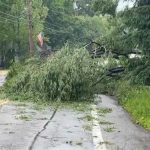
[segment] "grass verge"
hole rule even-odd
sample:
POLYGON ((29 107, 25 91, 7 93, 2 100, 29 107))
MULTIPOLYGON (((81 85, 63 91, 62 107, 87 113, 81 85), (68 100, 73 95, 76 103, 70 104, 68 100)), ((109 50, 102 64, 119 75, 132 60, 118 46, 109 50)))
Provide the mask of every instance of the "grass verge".
POLYGON ((126 84, 124 84, 120 89, 120 86, 118 92, 119 100, 121 100, 121 103, 126 110, 130 113, 134 122, 144 127, 145 129, 150 130, 150 87, 144 86, 136 86, 132 87, 126 84))

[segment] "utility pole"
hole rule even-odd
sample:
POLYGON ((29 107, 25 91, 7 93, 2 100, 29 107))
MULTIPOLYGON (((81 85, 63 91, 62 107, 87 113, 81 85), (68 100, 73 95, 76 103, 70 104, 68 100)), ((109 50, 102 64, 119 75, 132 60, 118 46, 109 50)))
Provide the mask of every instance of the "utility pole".
POLYGON ((34 49, 33 34, 33 25, 32 10, 32 0, 27 0, 27 3, 28 7, 27 5, 28 9, 28 27, 29 41, 29 53, 31 57, 34 55, 34 49))

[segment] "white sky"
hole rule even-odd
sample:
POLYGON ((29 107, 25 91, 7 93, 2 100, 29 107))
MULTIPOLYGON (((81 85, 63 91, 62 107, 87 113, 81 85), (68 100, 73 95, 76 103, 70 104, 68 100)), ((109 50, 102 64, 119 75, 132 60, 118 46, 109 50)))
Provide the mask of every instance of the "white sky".
POLYGON ((126 6, 133 7, 134 2, 128 1, 120 0, 117 8, 117 11, 119 11, 123 10, 126 6))

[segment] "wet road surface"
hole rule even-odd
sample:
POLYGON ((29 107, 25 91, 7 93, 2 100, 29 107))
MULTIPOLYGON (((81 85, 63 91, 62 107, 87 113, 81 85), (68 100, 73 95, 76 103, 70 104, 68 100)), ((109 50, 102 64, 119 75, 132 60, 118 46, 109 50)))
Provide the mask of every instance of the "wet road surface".
POLYGON ((102 133, 104 140, 105 141, 107 150, 150 150, 150 132, 149 132, 145 130, 141 127, 137 125, 132 122, 130 116, 124 111, 122 107, 118 105, 117 101, 107 96, 101 95, 98 99, 99 104, 99 108, 108 108, 113 111, 109 112, 111 113, 107 113, 103 116, 104 115, 99 116, 100 125, 102 129, 102 133))
POLYGON ((0 150, 93 150, 92 135, 90 131, 86 131, 83 127, 86 123, 80 120, 82 114, 74 112, 68 109, 62 110, 58 110, 54 116, 50 121, 50 119, 54 112, 54 109, 48 108, 40 112, 32 108, 32 104, 26 104, 26 106, 19 103, 12 103, 1 106, 0 111, 0 150))
MULTIPOLYGON (((130 116, 124 111, 122 107, 117 104, 117 101, 107 96, 99 95, 96 99, 97 108, 97 112, 98 118, 96 118, 96 122, 98 122, 99 129, 101 129, 100 134, 92 134, 92 131, 84 128, 90 123, 81 119, 81 118, 86 115, 86 112, 77 112, 70 109, 59 109, 57 110, 53 107, 48 107, 41 111, 37 110, 32 103, 28 103, 10 102, 0 107, 0 150, 103 150, 100 145, 94 149, 93 140, 95 138, 99 145, 106 144, 106 150, 150 150, 150 133, 132 122, 130 116), (103 137, 103 142, 99 141, 100 137, 93 137, 92 135, 99 135, 103 137)), ((0 76, 0 85, 4 84, 5 76, 0 76)), ((93 127, 96 125, 93 123, 93 127)))
MULTIPOLYGON (((8 102, 10 103, 0 106, 0 150, 93 150, 92 135, 91 131, 84 128, 85 126, 89 125, 89 122, 84 121, 81 119, 85 114, 82 112, 73 111, 70 109, 57 109, 54 107, 48 107, 41 111, 37 110, 32 103, 8 102)), ((5 76, 0 75, 0 86, 2 86, 5 80, 5 76)))

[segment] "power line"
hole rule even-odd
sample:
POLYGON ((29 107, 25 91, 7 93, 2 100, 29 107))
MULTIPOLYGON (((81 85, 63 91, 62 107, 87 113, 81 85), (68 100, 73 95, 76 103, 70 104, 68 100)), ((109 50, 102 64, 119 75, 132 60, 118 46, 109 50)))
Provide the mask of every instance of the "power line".
POLYGON ((0 35, 4 36, 8 35, 6 36, 14 36, 14 34, 10 33, 12 34, 8 33, 10 34, 0 32, 0 35))
MULTIPOLYGON (((1 16, 0 17, 7 20, 7 21, 13 23, 11 22, 15 23, 19 23, 18 22, 14 20, 14 18, 16 19, 20 19, 20 17, 18 16, 14 16, 10 14, 6 13, 2 11, 0 11, 0 13, 8 16, 12 18, 13 18, 13 19, 8 18, 1 16)), ((45 23, 46 23, 46 24, 51 26, 51 25, 59 28, 62 27, 55 24, 50 23, 46 21, 42 22, 45 23)), ((49 31, 54 31, 60 33, 60 31, 56 30, 52 28, 49 28, 44 26, 44 30, 45 29, 49 31)), ((61 31, 61 33, 65 33, 67 32, 63 32, 61 31)), ((27 19, 21 18, 25 20, 27 19)), ((33 21, 36 20, 35 18, 33 21)), ((0 22, 5 23, 1 21, 0 21, 0 22)), ((49 16, 48 14, 47 18, 49 16)))
POLYGON ((54 31, 58 33, 67 33, 63 31, 59 31, 52 28, 44 27, 44 29, 46 29, 48 31, 54 31))
MULTIPOLYGON (((11 22, 16 23, 20 23, 16 20, 14 20, 0 15, 0 18, 4 18, 3 19, 8 21, 6 22, 10 22, 13 23, 11 22)), ((0 22, 4 23, 4 21, 2 21, 0 22)), ((26 22, 25 22, 22 24, 26 24, 26 22)))
POLYGON ((0 1, 1 4, 11 9, 11 7, 5 3, 4 3, 0 1))
MULTIPOLYGON (((13 7, 11 7, 5 3, 1 2, 0 1, 1 4, 11 9, 13 7)), ((13 16, 15 17, 19 18, 18 17, 20 18, 22 17, 18 16, 13 16)), ((26 16, 28 15, 23 14, 23 16, 27 17, 26 16)), ((16 3, 12 3, 12 5, 14 4, 16 3)), ((26 19, 24 18, 22 18, 22 19, 26 19)), ((9 13, 9 15, 10 15, 10 14, 9 13)))
MULTIPOLYGON (((1 23, 6 23, 4 21, 0 20, 1 23)), ((10 23, 13 23, 11 22, 7 21, 10 23)))
MULTIPOLYGON (((0 18, 2 18, 6 20, 9 20, 10 23, 10 21, 14 23, 18 23, 18 22, 9 18, 6 18, 2 16, 0 16, 0 18)), ((4 23, 4 22, 3 21, 3 23, 4 23)))
MULTIPOLYGON (((20 19, 27 20, 24 18, 19 17, 21 16, 16 16, 6 13, 2 11, 0 11, 1 14, 4 14, 8 16, 12 17, 16 19, 20 19)), ((50 23, 52 24, 50 24, 46 21, 43 22, 51 26, 52 25, 59 28, 62 27, 55 24, 50 23)), ((59 12, 63 12, 65 11, 61 9, 61 11, 59 10, 60 11, 51 10, 52 12, 61 13, 59 12)), ((2 2, 0 2, 1 3, 7 7, 12 8, 10 6, 2 2)), ((51 16, 49 15, 47 15, 46 18, 51 16)), ((23 15, 26 16, 27 18, 27 15, 23 15)), ((35 20, 37 19, 32 19, 35 20)), ((46 20, 46 19, 45 18, 45 20, 46 20)))
POLYGON ((44 21, 45 24, 49 26, 53 26, 58 28, 62 28, 63 29, 61 25, 59 26, 55 24, 51 23, 47 22, 49 21, 44 21))
MULTIPOLYGON (((15 16, 4 12, 6 12, 0 11, 1 14, 3 14, 12 18, 18 19, 17 20, 20 19, 20 18, 24 20, 27 20, 25 18, 22 18, 18 16, 15 16)), ((60 28, 61 26, 59 26, 54 24, 50 24, 47 21, 44 21, 44 23, 47 23, 48 25, 52 25, 56 27, 59 27, 60 28)), ((5 18, 5 19, 8 19, 12 21, 15 22, 15 21, 8 18, 5 18)), ((37 19, 33 19, 33 21, 37 19)), ((4 17, 3 18, 4 18, 4 17)))
MULTIPOLYGON (((18 23, 18 21, 10 19, 11 18, 5 18, 7 17, 0 16, 0 18, 2 18, 6 20, 8 21, 6 22, 13 23, 18 23)), ((54 31, 60 33, 60 31, 57 30, 52 28, 46 27, 44 25, 44 29, 48 30, 49 31, 54 31)), ((58 27, 62 27, 60 26, 56 26, 55 24, 51 24, 45 21, 43 22, 46 23, 48 25, 52 25, 58 27)), ((0 21, 2 23, 4 23, 4 21, 0 21)), ((65 33, 67 32, 63 32, 61 31, 61 33, 65 33)), ((24 24, 25 24, 25 23, 24 22, 24 24)))
MULTIPOLYGON (((64 9, 62 9, 64 10, 60 9, 57 11, 51 9, 50 11, 58 13, 61 12, 65 12, 64 9)), ((11 8, 11 6, 9 6, 9 5, 5 3, 0 1, 1 4, 9 8, 11 8)), ((11 3, 12 5, 17 3, 11 3)))
MULTIPOLYGON (((5 12, 1 11, 0 12, 0 13, 13 18, 16 19, 20 19, 27 20, 25 18, 21 18, 21 16, 15 16, 5 12)), ((27 15, 22 15, 25 16, 27 15)))
MULTIPOLYGON (((4 19, 11 23, 13 22, 14 23, 18 23, 18 21, 10 19, 11 18, 7 18, 0 15, 0 18, 4 19)), ((1 23, 5 23, 5 22, 0 20, 1 23)), ((49 28, 48 29, 54 30, 56 29, 49 28)), ((59 27, 58 25, 57 27, 59 27)), ((45 26, 44 28, 46 28, 45 26)), ((44 23, 45 23, 45 22, 44 21, 44 23)), ((47 23, 47 22, 46 21, 46 23, 47 23)), ((25 24, 25 23, 24 22, 24 24, 25 24)), ((49 23, 49 25, 50 25, 50 24, 49 23)), ((53 23, 53 25, 54 25, 54 24, 53 23)))
MULTIPOLYGON (((48 30, 46 31, 50 31, 61 32, 59 31, 58 31, 52 28, 44 27, 44 29, 48 30)), ((10 23, 14 22, 15 23, 16 23, 18 22, 4 17, 0 16, 1 18, 8 19, 9 24, 10 23), (11 22, 11 21, 12 21, 13 22, 11 22)), ((5 22, 0 20, 1 23, 3 23, 5 22)), ((65 33, 64 31, 63 33, 65 33)))
MULTIPOLYGON (((6 13, 2 11, 0 11, 0 13, 8 16, 16 19, 20 19, 27 20, 24 18, 19 17, 21 16, 15 16, 8 13, 6 13)), ((55 24, 51 24, 53 23, 49 24, 49 22, 45 21, 44 22, 50 25, 52 25, 56 27, 62 27, 57 25, 55 24)), ((58 11, 50 10, 53 12, 57 12, 58 14, 58 11)), ((50 15, 45 16, 48 17, 50 17, 50 15)), ((11 8, 11 7, 7 5, 7 6, 11 8)), ((26 16, 28 15, 23 15, 26 16)), ((35 20, 37 19, 32 19, 35 20)), ((2 3, 1 1, 0 3, 2 3)), ((62 12, 64 12, 63 10, 62 12)), ((4 4, 4 3, 3 2, 3 4, 4 4)), ((5 5, 6 5, 6 4, 5 3, 5 5)))
POLYGON ((19 19, 19 17, 6 13, 2 11, 0 11, 0 13, 14 18, 17 19, 19 19))
MULTIPOLYGON (((11 9, 12 9, 12 7, 8 5, 7 4, 0 1, 1 4, 11 9)), ((12 3, 12 5, 13 5, 17 3, 12 3)), ((17 17, 17 16, 16 15, 16 17, 17 17)), ((19 17, 19 16, 18 15, 18 17, 19 17)))

